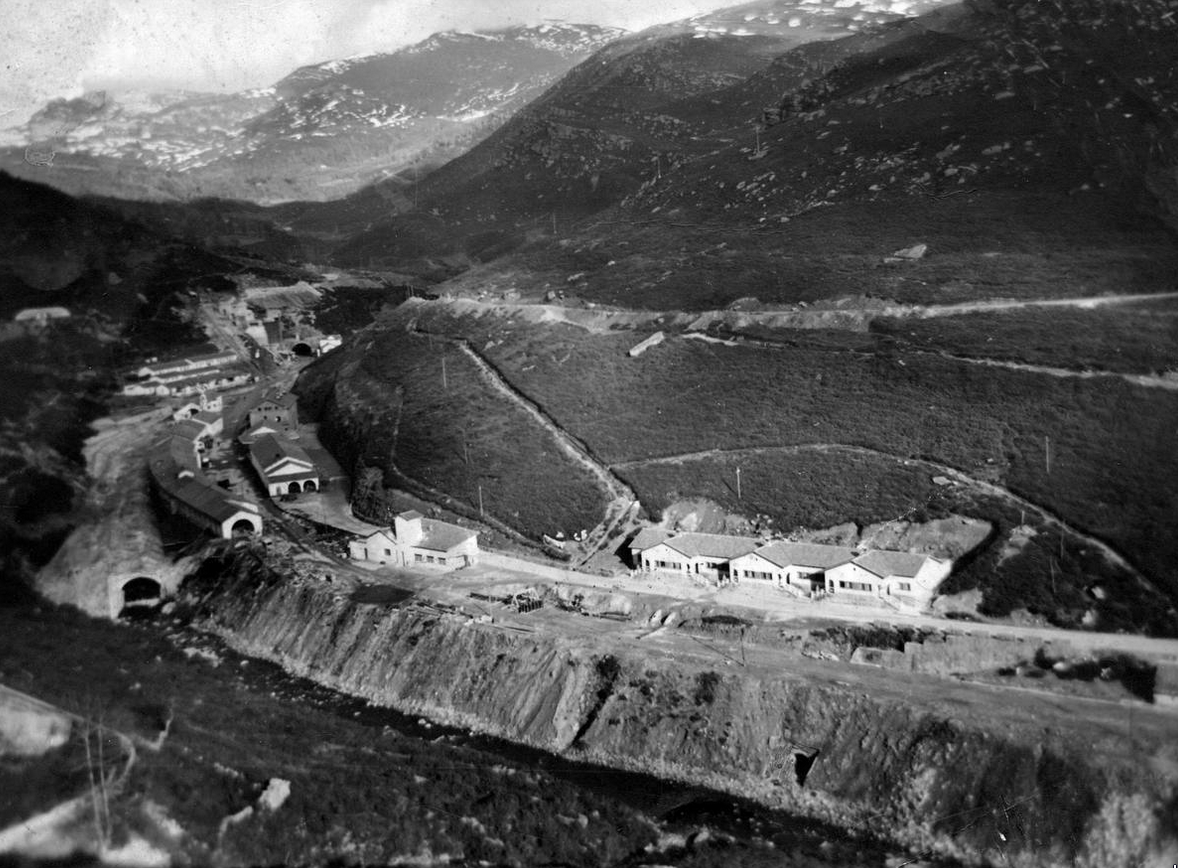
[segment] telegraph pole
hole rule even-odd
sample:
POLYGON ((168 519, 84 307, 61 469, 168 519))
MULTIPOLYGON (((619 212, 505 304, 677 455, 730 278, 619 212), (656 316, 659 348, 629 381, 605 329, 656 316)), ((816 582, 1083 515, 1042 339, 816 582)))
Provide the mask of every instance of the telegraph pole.
POLYGON ((442 375, 443 387, 444 391, 448 391, 448 386, 446 366, 446 358, 443 352, 442 361, 442 375))
POLYGON ((481 482, 478 485, 478 490, 479 506, 480 516, 484 516, 483 492, 481 482))
POLYGON ((742 500, 741 485, 741 470, 738 466, 736 469, 736 484, 738 500, 742 500))

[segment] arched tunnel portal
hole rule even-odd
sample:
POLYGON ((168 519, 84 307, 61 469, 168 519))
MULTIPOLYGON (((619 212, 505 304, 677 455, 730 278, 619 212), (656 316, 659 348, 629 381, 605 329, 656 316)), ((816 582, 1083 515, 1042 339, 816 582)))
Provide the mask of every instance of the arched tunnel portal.
POLYGON ((147 576, 137 576, 126 581, 121 587, 122 597, 122 604, 121 613, 129 609, 155 607, 162 601, 164 590, 162 584, 155 579, 147 576))

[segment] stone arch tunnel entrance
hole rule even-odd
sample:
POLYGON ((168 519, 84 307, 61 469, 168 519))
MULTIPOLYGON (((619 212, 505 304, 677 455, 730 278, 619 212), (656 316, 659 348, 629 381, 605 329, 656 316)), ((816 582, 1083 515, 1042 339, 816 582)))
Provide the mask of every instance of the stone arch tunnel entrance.
POLYGON ((230 530, 233 537, 240 537, 249 536, 260 532, 260 526, 254 521, 248 519, 242 518, 233 523, 230 530))
POLYGON ((159 581, 149 577, 142 576, 131 579, 122 585, 123 602, 122 611, 126 613, 127 609, 150 608, 157 606, 162 600, 163 588, 159 581))
POLYGON ((292 345, 291 350, 294 355, 302 357, 310 357, 314 355, 314 352, 311 346, 305 342, 298 342, 292 345))

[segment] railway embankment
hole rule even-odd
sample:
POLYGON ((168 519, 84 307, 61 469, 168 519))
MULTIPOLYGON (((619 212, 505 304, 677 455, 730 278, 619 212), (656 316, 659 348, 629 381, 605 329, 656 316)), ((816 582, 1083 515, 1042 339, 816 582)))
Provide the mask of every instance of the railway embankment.
POLYGON ((1133 712, 1109 702, 1086 715, 1077 715, 1065 698, 963 683, 931 675, 784 655, 777 649, 735 643, 726 656, 714 653, 724 637, 697 638, 672 631, 580 629, 574 614, 566 631, 522 629, 509 618, 481 619, 442 606, 362 604, 340 585, 284 579, 244 560, 192 587, 201 623, 244 653, 277 662, 291 672, 377 704, 593 762, 689 781, 903 844, 914 851, 986 864, 1132 866, 1174 850, 1178 815, 1178 717, 1142 702, 1133 712))

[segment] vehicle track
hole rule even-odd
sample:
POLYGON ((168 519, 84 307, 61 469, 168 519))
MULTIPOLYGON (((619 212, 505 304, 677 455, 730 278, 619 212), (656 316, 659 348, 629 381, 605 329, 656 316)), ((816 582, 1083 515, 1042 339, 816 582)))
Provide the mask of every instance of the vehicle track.
POLYGON ((538 405, 515 387, 466 340, 438 334, 420 328, 415 320, 411 320, 407 327, 410 332, 454 345, 473 363, 483 379, 494 389, 525 412, 551 435, 566 455, 591 472, 608 495, 610 501, 603 523, 590 534, 595 541, 581 561, 586 560, 607 544, 629 512, 630 507, 637 499, 637 495, 605 464, 596 458, 584 443, 564 429, 538 405))

